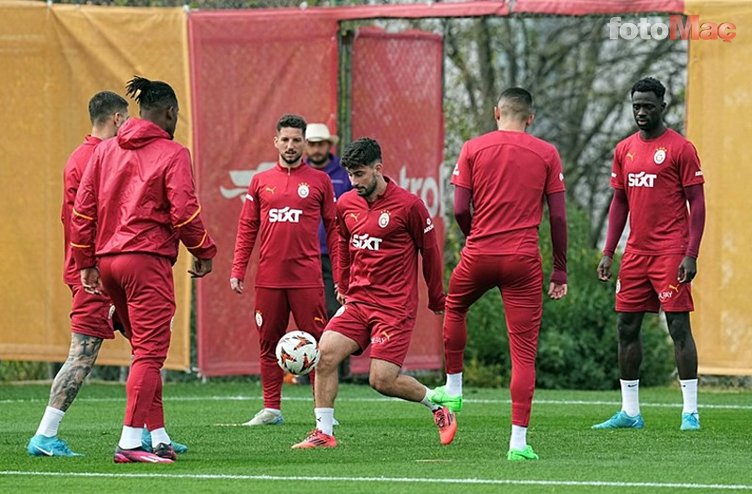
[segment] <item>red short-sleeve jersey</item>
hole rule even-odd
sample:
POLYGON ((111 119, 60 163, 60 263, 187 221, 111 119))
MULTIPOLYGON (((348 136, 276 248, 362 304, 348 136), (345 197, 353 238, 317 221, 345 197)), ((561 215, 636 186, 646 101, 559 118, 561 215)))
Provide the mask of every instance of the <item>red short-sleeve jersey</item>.
POLYGON ((630 231, 625 252, 647 255, 685 253, 689 237, 687 197, 684 188, 704 183, 699 157, 693 144, 674 130, 669 129, 659 137, 649 140, 642 139, 638 132, 621 141, 616 147, 611 177, 611 187, 625 190, 628 202, 630 231))

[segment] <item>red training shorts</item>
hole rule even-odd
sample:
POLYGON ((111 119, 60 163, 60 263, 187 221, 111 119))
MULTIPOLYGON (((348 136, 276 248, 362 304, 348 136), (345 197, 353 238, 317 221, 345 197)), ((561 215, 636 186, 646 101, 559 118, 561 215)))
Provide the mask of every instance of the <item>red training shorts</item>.
POLYGON ((335 331, 355 341, 361 349, 356 354, 357 356, 371 346, 370 358, 383 360, 401 367, 407 354, 413 329, 415 325, 415 316, 382 307, 378 307, 356 302, 348 303, 340 308, 326 326, 325 331, 335 331))
POLYGON ((681 284, 677 281, 678 269, 684 257, 684 254, 671 254, 652 256, 627 253, 623 255, 616 286, 616 295, 615 308, 617 312, 658 312, 661 306, 665 312, 690 312, 694 310, 690 283, 681 284))
POLYGON ((74 285, 68 285, 72 293, 72 305, 70 314, 71 324, 71 331, 74 333, 105 339, 114 339, 114 334, 111 311, 112 303, 108 296, 87 293, 79 283, 74 285))

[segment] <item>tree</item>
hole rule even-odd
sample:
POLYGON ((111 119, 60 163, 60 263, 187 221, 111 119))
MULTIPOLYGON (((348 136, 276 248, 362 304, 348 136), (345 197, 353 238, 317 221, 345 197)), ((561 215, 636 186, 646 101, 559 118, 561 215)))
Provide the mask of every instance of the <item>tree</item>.
POLYGON ((672 40, 610 40, 606 29, 607 17, 513 17, 504 18, 446 19, 438 21, 423 21, 424 27, 440 28, 445 38, 446 86, 445 111, 447 126, 446 154, 448 163, 453 163, 463 141, 474 135, 494 129, 492 110, 503 87, 521 86, 530 90, 535 98, 536 120, 530 132, 557 144, 564 164, 569 198, 587 213, 591 226, 588 243, 596 247, 607 218, 610 169, 614 145, 635 130, 629 105, 629 91, 633 82, 650 74, 662 80, 667 87, 670 107, 666 117, 670 126, 680 128, 683 118, 683 99, 686 74, 686 43, 672 40))

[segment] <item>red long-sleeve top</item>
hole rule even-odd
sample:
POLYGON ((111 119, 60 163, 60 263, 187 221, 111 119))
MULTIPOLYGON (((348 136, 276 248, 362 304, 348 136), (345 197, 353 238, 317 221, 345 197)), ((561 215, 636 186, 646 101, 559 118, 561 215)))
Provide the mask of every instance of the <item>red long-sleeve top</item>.
POLYGON ((212 259, 218 251, 204 226, 200 216, 201 209, 196 197, 189 150, 173 141, 168 133, 150 121, 131 117, 120 129, 116 138, 105 141, 97 147, 85 172, 75 199, 71 222, 71 241, 72 253, 78 269, 93 267, 98 256, 126 253, 148 253, 167 257, 174 263, 177 258, 180 240, 197 259, 212 259))
POLYGON ((387 179, 387 189, 373 203, 369 203, 354 190, 344 193, 337 202, 337 217, 340 236, 338 248, 339 264, 339 291, 346 295, 347 303, 358 302, 382 306, 414 316, 417 309, 417 287, 418 253, 422 256, 423 276, 427 284, 429 297, 428 308, 434 311, 443 310, 445 298, 443 287, 443 265, 435 229, 430 215, 420 198, 387 179))
POLYGON ((336 266, 336 229, 333 186, 327 174, 303 164, 295 168, 289 168, 277 164, 274 168, 255 174, 250 183, 238 224, 231 277, 244 280, 251 253, 260 235, 259 263, 255 280, 256 287, 273 288, 307 288, 323 286, 318 231, 320 222, 323 221, 333 266, 336 266))
POLYGON ((76 194, 86 167, 95 149, 103 141, 98 137, 87 135, 84 140, 73 152, 68 159, 63 172, 64 191, 61 212, 61 220, 63 224, 64 231, 65 253, 63 279, 67 285, 80 285, 80 275, 71 252, 70 241, 71 219, 76 194))

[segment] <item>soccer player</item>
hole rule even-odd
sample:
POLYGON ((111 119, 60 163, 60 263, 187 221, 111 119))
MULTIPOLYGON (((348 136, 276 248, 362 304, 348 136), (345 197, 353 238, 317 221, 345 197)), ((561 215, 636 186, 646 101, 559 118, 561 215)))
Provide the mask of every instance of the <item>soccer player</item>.
POLYGON ((285 114, 277 122, 274 142, 279 154, 278 164, 273 168, 256 174, 252 178, 239 220, 230 283, 231 289, 241 295, 244 290, 244 276, 258 236, 260 241, 259 261, 255 282, 255 320, 260 346, 260 366, 265 406, 243 426, 281 425, 284 421, 281 411, 281 393, 284 373, 277 363, 275 352, 276 344, 286 331, 291 310, 299 328, 319 338, 327 321, 318 236, 319 225, 323 220, 330 252, 336 247, 336 230, 333 186, 327 174, 303 164, 306 123, 301 116, 285 114))
POLYGON ((339 269, 335 270, 340 301, 346 302, 329 322, 319 344, 320 356, 315 383, 315 407, 316 429, 292 448, 299 449, 337 447, 337 442, 333 434, 334 403, 338 387, 338 366, 348 355, 361 353, 371 346, 369 380, 370 386, 382 394, 421 403, 433 412, 442 444, 451 444, 456 430, 455 416, 446 408, 432 403, 427 398, 429 390, 412 377, 399 373, 408 349, 417 311, 417 287, 418 253, 423 257, 423 275, 428 286, 428 307, 436 313, 441 313, 444 306, 441 253, 431 218, 425 206, 417 196, 401 188, 383 174, 381 151, 378 142, 369 138, 361 138, 348 145, 343 154, 342 163, 349 173, 354 189, 344 194, 337 203, 337 217, 340 236, 338 246, 339 269))
POLYGON ((663 121, 665 88, 658 80, 648 77, 635 82, 631 90, 633 115, 639 131, 618 143, 615 149, 611 180, 614 193, 610 207, 606 243, 597 270, 599 280, 610 280, 614 253, 628 217, 630 232, 617 279, 615 308, 617 313, 618 351, 622 400, 622 408, 606 422, 594 425, 595 429, 629 428, 640 429, 644 427, 639 405, 639 377, 642 352, 640 337, 641 325, 645 312, 657 312, 663 308, 675 350, 675 357, 683 398, 680 430, 699 430, 700 424, 697 403, 697 352, 691 330, 689 314, 694 308, 691 293, 691 282, 697 272, 696 262, 705 222, 704 179, 697 152, 692 143, 673 130, 666 127, 663 121))
MULTIPOLYGON (((325 172, 331 180, 334 190, 335 198, 339 198, 344 193, 352 188, 347 172, 341 165, 339 157, 331 151, 332 146, 336 145, 339 140, 338 136, 331 134, 326 124, 322 123, 309 123, 306 129, 306 163, 310 166, 325 172)), ((340 306, 335 293, 332 266, 331 260, 326 242, 326 232, 322 223, 319 228, 319 237, 321 253, 321 262, 325 293, 327 317, 331 318, 340 306)), ((340 367, 341 375, 349 373, 347 358, 340 367)), ((308 375, 296 377, 294 382, 307 381, 308 375)))
POLYGON ((116 135, 118 128, 128 119, 128 101, 111 91, 103 91, 94 95, 89 101, 88 110, 92 127, 91 132, 69 157, 63 173, 64 188, 61 218, 63 224, 65 244, 64 281, 72 292, 71 323, 71 341, 68 358, 55 377, 51 388, 49 401, 36 433, 27 444, 27 452, 34 456, 77 456, 70 449, 65 441, 57 437, 58 428, 66 412, 76 397, 84 381, 89 374, 96 360, 103 340, 115 338, 110 311, 111 303, 108 297, 98 294, 90 294, 84 290, 70 250, 70 226, 73 204, 85 168, 96 147, 103 141, 116 135))
POLYGON ((135 77, 127 83, 127 94, 139 102, 141 119, 131 118, 122 125, 116 138, 99 144, 86 169, 72 210, 71 239, 72 254, 81 273, 82 286, 91 293, 106 292, 111 298, 130 338, 133 358, 126 387, 127 399, 123 430, 114 455, 115 463, 171 463, 177 456, 164 427, 161 370, 168 351, 175 306, 172 266, 177 258, 180 240, 194 257, 189 273, 194 277, 203 277, 211 271, 216 248, 204 227, 194 189, 190 155, 187 149, 173 140, 179 110, 177 98, 172 88, 164 82, 135 77), (144 423, 149 430, 155 447, 153 454, 141 446, 144 423))
POLYGON ((494 112, 498 130, 470 140, 463 146, 451 180, 455 186, 454 213, 459 226, 467 238, 460 260, 450 279, 444 324, 444 346, 447 377, 446 385, 434 390, 429 399, 457 411, 462 408, 462 381, 463 359, 467 336, 466 315, 472 304, 491 288, 499 288, 503 300, 512 364, 510 390, 512 402, 512 428, 507 459, 514 461, 537 460, 538 456, 526 442, 535 385, 535 364, 542 313, 543 274, 538 244, 538 228, 542 217, 544 200, 548 203, 553 250, 553 269, 547 294, 553 299, 560 299, 567 294, 567 239, 565 189, 560 158, 554 145, 525 133, 534 118, 532 95, 523 88, 509 88, 502 93, 494 112))

